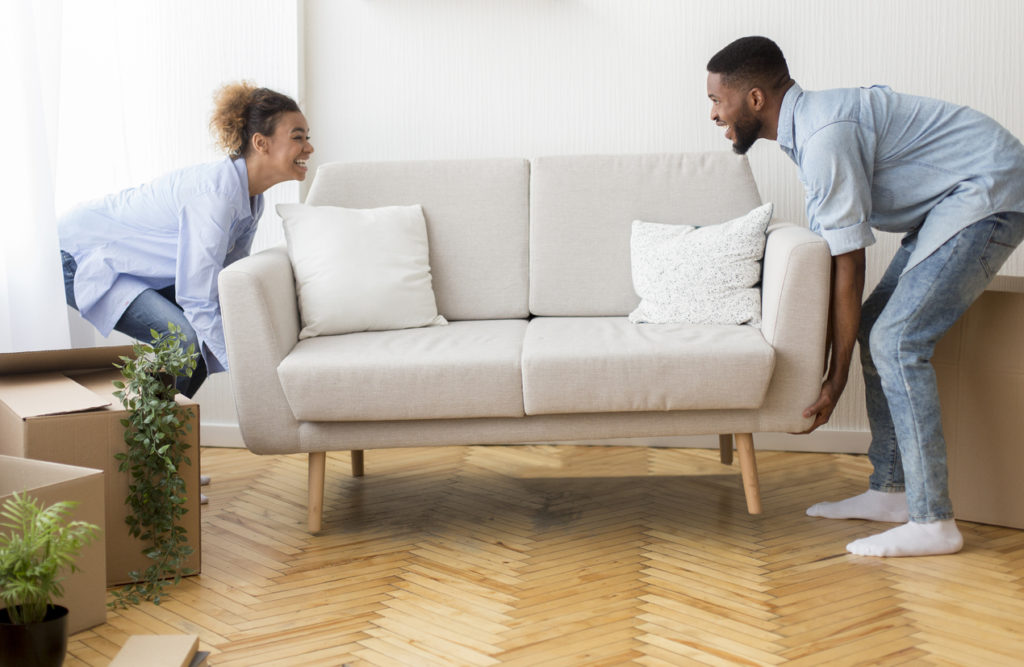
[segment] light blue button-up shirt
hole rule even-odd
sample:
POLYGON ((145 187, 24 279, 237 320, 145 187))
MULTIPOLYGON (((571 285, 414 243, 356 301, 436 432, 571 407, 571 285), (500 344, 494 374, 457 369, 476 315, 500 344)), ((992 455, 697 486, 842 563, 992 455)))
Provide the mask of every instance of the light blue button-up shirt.
POLYGON ((73 256, 78 266, 74 284, 76 302, 82 315, 107 336, 133 300, 146 288, 159 289, 175 284, 175 298, 200 339, 202 354, 210 373, 227 369, 227 359, 218 295, 218 274, 223 267, 249 254, 264 203, 263 194, 250 198, 245 159, 225 160, 177 170, 148 183, 80 206, 61 217, 57 224, 62 248, 73 256))
POLYGON ((825 238, 834 256, 863 248, 875 242, 871 229, 916 234, 916 242, 904 272, 918 264, 966 226, 997 212, 1024 211, 1024 145, 994 120, 972 109, 938 100, 896 93, 884 86, 804 92, 796 83, 785 94, 780 112, 777 140, 781 148, 797 164, 806 193, 806 209, 811 228, 825 238))

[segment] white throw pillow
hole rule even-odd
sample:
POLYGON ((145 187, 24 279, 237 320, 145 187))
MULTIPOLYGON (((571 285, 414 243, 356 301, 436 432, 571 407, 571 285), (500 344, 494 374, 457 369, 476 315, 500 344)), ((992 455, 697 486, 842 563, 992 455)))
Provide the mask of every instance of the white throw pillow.
POLYGON ((438 314, 432 285, 425 220, 420 206, 395 206, 371 209, 357 209, 299 204, 281 204, 275 207, 283 222, 288 251, 295 277, 301 322, 300 339, 322 335, 409 328, 448 323, 438 314))
POLYGON ((699 227, 634 221, 632 226, 631 253, 633 284, 641 302, 628 318, 635 323, 758 324, 761 318, 760 290, 756 286, 760 279, 760 261, 763 257, 767 229, 774 207, 769 203, 752 210, 744 216, 719 224, 699 227))

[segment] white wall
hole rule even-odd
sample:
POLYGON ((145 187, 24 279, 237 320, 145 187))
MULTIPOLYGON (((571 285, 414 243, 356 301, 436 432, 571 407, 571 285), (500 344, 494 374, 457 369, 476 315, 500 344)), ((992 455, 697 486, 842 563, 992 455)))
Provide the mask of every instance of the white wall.
MULTIPOLYGON (((708 118, 705 63, 718 49, 737 37, 759 33, 773 38, 785 52, 794 78, 806 89, 885 83, 900 91, 948 99, 989 113, 1018 136, 1024 136, 1024 94, 1022 82, 1024 7, 1016 0, 862 0, 845 4, 812 0, 739 0, 725 4, 678 0, 305 0, 305 108, 316 149, 313 162, 519 156, 555 154, 729 150, 729 144, 708 118)), ((763 198, 776 203, 777 217, 806 222, 796 169, 773 143, 759 142, 749 154, 763 198)), ((863 446, 866 423, 858 368, 827 433, 811 446, 863 446), (858 432, 854 439, 840 437, 847 431, 858 432)), ((885 237, 870 252, 869 280, 876 280, 899 240, 885 237)), ((1009 268, 1016 275, 1024 275, 1024 254, 1016 253, 1009 268)))

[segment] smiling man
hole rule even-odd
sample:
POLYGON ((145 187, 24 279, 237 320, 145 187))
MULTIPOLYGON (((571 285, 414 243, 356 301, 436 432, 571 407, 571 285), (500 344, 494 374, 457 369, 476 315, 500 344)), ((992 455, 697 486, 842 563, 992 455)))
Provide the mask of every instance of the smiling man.
POLYGON ((780 47, 765 37, 744 37, 726 46, 709 60, 707 86, 712 120, 722 128, 738 154, 743 154, 759 139, 774 140, 797 165, 806 193, 806 209, 811 229, 825 238, 833 256, 830 363, 818 398, 803 414, 813 420, 809 433, 828 421, 845 386, 855 344, 859 340, 872 438, 868 454, 874 468, 866 493, 836 502, 823 502, 808 508, 808 515, 839 519, 855 518, 904 524, 846 546, 851 553, 868 556, 911 556, 956 553, 963 546, 948 493, 946 455, 935 375, 930 360, 936 343, 985 288, 1024 236, 1024 145, 992 119, 972 109, 929 98, 898 94, 884 86, 805 92, 791 77, 780 47), (875 290, 862 305, 866 247, 875 242, 872 229, 905 233, 902 244, 875 290))

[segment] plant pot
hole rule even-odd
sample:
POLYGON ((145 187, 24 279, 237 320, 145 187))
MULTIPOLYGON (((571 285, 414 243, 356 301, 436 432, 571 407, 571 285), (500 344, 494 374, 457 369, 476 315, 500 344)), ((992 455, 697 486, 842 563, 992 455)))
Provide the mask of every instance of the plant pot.
POLYGON ((12 624, 7 609, 0 610, 0 667, 58 667, 63 664, 66 655, 68 635, 67 630, 68 609, 62 606, 50 605, 42 622, 26 624, 12 624))

